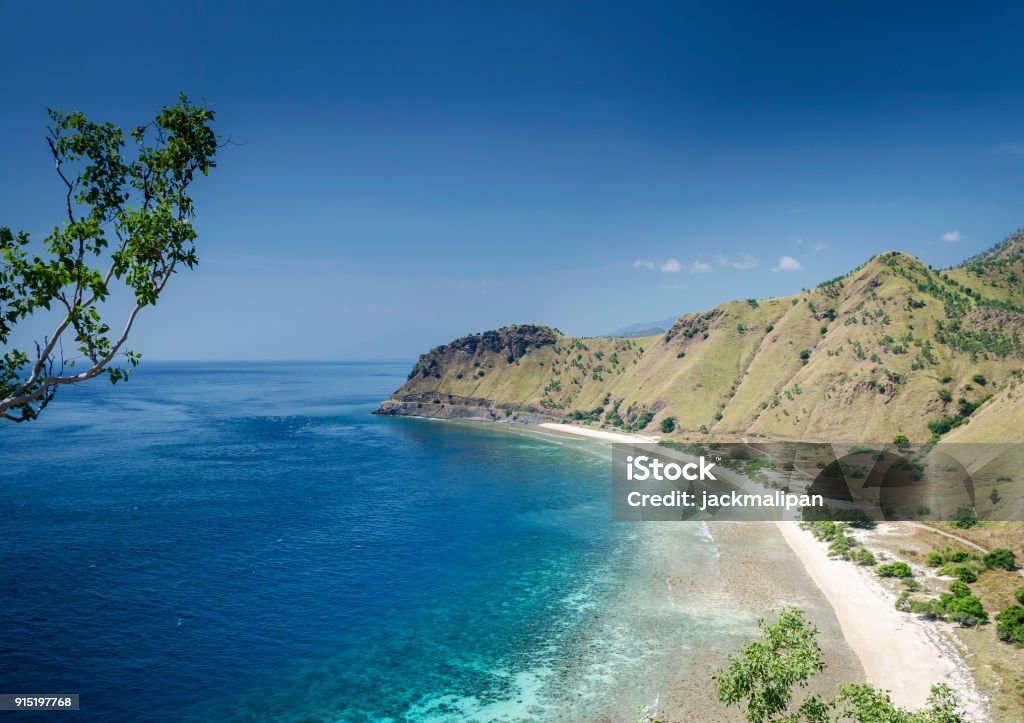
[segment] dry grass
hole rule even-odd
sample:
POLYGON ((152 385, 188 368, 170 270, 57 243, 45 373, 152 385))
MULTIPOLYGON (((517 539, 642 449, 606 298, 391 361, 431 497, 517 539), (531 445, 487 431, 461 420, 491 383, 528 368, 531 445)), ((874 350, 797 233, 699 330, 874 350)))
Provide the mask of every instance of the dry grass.
MULTIPOLYGON (((1018 572, 987 570, 970 588, 982 601, 992 620, 989 624, 973 629, 950 627, 978 686, 990 699, 993 720, 999 723, 1018 723, 1024 719, 1024 650, 1000 641, 996 636, 995 613, 1015 603, 1014 590, 1024 584, 1024 580, 1018 572)), ((937 595, 948 587, 950 579, 937 577, 931 569, 923 566, 923 560, 928 551, 945 547, 953 547, 975 552, 971 547, 960 545, 933 529, 894 524, 880 526, 879 531, 863 535, 867 545, 878 554, 908 562, 914 567, 916 577, 930 594, 937 595)), ((943 524, 941 529, 977 543, 988 549, 999 546, 1014 549, 1019 553, 1024 539, 1024 523, 989 523, 969 530, 958 530, 943 524)), ((889 582, 894 592, 900 591, 899 583, 889 582)))

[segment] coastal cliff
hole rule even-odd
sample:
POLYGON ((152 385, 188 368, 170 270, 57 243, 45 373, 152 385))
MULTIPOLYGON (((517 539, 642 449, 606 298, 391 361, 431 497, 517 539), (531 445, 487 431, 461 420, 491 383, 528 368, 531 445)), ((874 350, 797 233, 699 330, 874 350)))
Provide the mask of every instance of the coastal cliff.
POLYGON ((954 268, 938 271, 901 252, 882 253, 851 272, 795 296, 730 302, 707 311, 681 316, 667 332, 641 338, 573 338, 541 325, 516 325, 461 338, 421 355, 404 384, 376 413, 520 423, 566 421, 625 431, 654 431, 670 435, 735 435, 801 440, 889 441, 901 433, 915 442, 940 437, 963 441, 1020 438, 1022 424, 1007 424, 1007 418, 1024 419, 1024 399, 1019 388, 1024 376, 1024 237, 1020 231, 990 250, 954 268))

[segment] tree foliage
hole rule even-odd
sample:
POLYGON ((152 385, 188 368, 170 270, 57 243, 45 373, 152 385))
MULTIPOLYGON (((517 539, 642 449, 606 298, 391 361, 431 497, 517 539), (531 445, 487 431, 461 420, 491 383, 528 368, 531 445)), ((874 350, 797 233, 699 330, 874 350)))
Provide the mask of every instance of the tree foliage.
POLYGON ((115 383, 126 378, 141 356, 124 347, 140 310, 156 303, 174 272, 197 265, 194 207, 189 190, 197 174, 208 175, 219 146, 212 126, 214 111, 181 95, 176 104, 163 107, 153 121, 129 130, 131 154, 126 147, 125 131, 113 124, 92 122, 82 112, 47 111, 51 122, 47 141, 64 193, 64 219, 40 242, 31 240, 28 233, 0 226, 0 392, 0 417, 17 422, 35 419, 61 386, 81 382, 105 374, 115 383), (18 325, 35 315, 53 323, 52 332, 21 349, 10 346, 18 325), (117 286, 133 297, 126 318, 116 331, 109 323, 106 303, 117 286), (77 351, 69 358, 64 356, 72 347, 77 351))
POLYGON ((730 656, 728 668, 714 674, 719 700, 729 706, 745 705, 745 718, 752 723, 837 723, 842 720, 861 723, 964 723, 959 701, 947 685, 934 685, 927 704, 922 710, 908 711, 895 706, 887 692, 866 684, 840 684, 838 696, 830 700, 811 695, 797 705, 793 702, 794 686, 804 688, 811 677, 825 668, 817 641, 817 630, 798 609, 783 609, 774 624, 759 621, 762 637, 730 656))
POLYGON ((744 647, 739 653, 729 656, 729 666, 715 675, 719 700, 730 707, 746 701, 745 717, 752 723, 766 723, 770 721, 784 720, 790 712, 794 686, 806 687, 808 679, 825 668, 817 641, 817 628, 805 619, 802 611, 794 608, 782 610, 776 623, 770 625, 764 620, 758 622, 764 636, 744 647))
POLYGON ((1011 571, 1016 569, 1015 556, 1012 550, 1005 548, 995 548, 984 556, 983 561, 988 567, 1011 571))

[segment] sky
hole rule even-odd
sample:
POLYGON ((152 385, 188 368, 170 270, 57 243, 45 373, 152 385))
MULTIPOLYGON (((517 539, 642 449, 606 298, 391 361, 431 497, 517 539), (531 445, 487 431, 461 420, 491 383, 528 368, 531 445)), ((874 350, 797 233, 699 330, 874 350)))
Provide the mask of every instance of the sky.
POLYGON ((219 166, 195 188, 200 266, 175 278, 157 307, 144 311, 131 345, 148 359, 338 359, 409 358, 458 336, 517 322, 545 323, 575 335, 599 335, 627 325, 704 309, 731 299, 790 294, 852 269, 875 253, 898 248, 937 266, 953 265, 1024 226, 1024 55, 1019 50, 1024 5, 1017 3, 575 3, 104 3, 16 3, 0 0, 7 63, 0 77, 0 224, 44 236, 60 219, 62 192, 45 144, 46 106, 83 110, 93 119, 138 126, 183 90, 217 110, 217 130, 232 141, 219 154, 219 166))

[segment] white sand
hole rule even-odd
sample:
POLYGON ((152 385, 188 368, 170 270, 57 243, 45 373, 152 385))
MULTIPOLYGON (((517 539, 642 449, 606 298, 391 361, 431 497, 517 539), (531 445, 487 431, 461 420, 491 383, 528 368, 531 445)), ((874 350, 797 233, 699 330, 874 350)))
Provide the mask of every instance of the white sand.
POLYGON ((537 426, 551 431, 604 440, 614 443, 654 443, 659 438, 644 435, 615 432, 567 424, 546 422, 537 426))
POLYGON ((922 621, 915 616, 897 611, 894 606, 894 598, 864 569, 845 561, 827 558, 826 546, 793 522, 777 522, 780 532, 833 608, 846 640, 861 661, 869 683, 890 691, 894 702, 902 707, 919 708, 926 703, 932 684, 946 683, 957 693, 971 721, 988 721, 986 701, 975 686, 969 672, 953 645, 935 622, 922 621))

